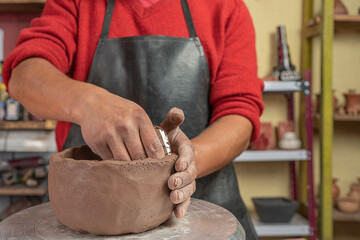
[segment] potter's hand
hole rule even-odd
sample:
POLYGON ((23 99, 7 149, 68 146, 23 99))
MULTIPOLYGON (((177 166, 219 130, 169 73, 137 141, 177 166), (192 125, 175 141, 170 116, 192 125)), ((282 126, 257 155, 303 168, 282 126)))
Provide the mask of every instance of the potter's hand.
POLYGON ((167 132, 173 153, 178 153, 179 157, 175 164, 176 173, 171 176, 168 181, 168 185, 171 190, 170 197, 171 201, 177 205, 174 211, 176 217, 180 218, 183 217, 190 203, 190 196, 195 192, 196 186, 195 180, 197 171, 194 159, 194 146, 187 136, 183 133, 179 127, 184 120, 184 115, 183 111, 177 108, 172 108, 169 112, 165 120, 160 126, 167 132))
POLYGON ((161 143, 154 129, 151 121, 146 113, 140 106, 133 102, 110 93, 103 89, 98 88, 89 99, 84 100, 81 119, 79 123, 85 141, 93 151, 103 159, 111 159, 134 160, 142 159, 149 157, 157 159, 161 159, 165 156, 161 143))

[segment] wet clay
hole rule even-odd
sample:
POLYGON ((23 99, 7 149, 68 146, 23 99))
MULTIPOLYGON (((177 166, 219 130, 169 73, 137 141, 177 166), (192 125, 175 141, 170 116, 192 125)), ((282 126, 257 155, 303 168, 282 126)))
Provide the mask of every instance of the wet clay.
POLYGON ((57 218, 64 225, 78 232, 100 235, 116 235, 128 233, 139 233, 156 227, 167 220, 170 216, 174 207, 169 198, 170 191, 167 185, 168 178, 174 171, 174 164, 178 157, 174 154, 169 155, 160 160, 148 158, 143 160, 131 161, 107 160, 101 161, 100 157, 93 153, 87 145, 68 149, 62 152, 53 155, 50 159, 49 184, 49 192, 50 202, 57 218))

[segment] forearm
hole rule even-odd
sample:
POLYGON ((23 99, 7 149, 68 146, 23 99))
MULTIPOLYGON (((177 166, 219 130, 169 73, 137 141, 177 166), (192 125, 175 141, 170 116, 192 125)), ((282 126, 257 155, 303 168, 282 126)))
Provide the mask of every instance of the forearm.
POLYGON ((58 120, 79 123, 81 116, 81 103, 84 103, 85 99, 89 100, 89 96, 93 93, 104 91, 96 86, 82 82, 75 81, 64 74, 57 69, 50 63, 44 59, 36 58, 30 58, 20 63, 17 67, 13 69, 9 83, 9 91, 11 96, 18 101, 29 111, 33 114, 41 118, 58 120))
POLYGON ((195 146, 195 159, 197 170, 197 177, 200 178, 216 171, 222 168, 232 161, 237 156, 247 148, 249 144, 252 132, 252 124, 247 118, 237 115, 228 115, 217 120, 198 136, 191 140, 195 146))

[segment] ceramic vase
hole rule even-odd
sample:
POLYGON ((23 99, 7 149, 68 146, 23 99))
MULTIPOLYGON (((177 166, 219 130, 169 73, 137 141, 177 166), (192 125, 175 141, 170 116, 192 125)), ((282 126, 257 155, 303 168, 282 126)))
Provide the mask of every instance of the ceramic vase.
POLYGON ((347 94, 346 92, 344 95, 346 102, 346 110, 347 114, 351 115, 355 115, 359 114, 360 110, 360 94, 357 94, 356 91, 352 89, 353 90, 349 90, 347 94))
POLYGON ((296 132, 285 132, 282 139, 279 142, 279 148, 282 149, 288 150, 299 149, 301 146, 301 142, 297 137, 295 133, 296 132))
POLYGON ((341 1, 342 0, 334 0, 334 14, 348 14, 348 12, 345 6, 341 1))
POLYGON ((339 210, 344 212, 347 213, 354 213, 358 211, 359 209, 359 202, 351 198, 347 197, 342 197, 344 198, 340 198, 337 202, 337 206, 339 210))
POLYGON ((340 189, 337 184, 338 179, 337 178, 333 178, 332 183, 332 195, 333 203, 335 204, 337 199, 338 199, 340 193, 340 189))
POLYGON ((358 185, 356 184, 354 184, 350 186, 350 190, 348 194, 347 193, 347 197, 351 198, 359 202, 360 204, 360 189, 358 185))

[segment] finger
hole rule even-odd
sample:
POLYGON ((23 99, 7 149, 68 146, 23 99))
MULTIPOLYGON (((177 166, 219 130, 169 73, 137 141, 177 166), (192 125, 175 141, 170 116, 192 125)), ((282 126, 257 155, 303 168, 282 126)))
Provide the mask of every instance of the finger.
POLYGON ((94 153, 101 157, 101 159, 106 160, 114 159, 111 151, 107 144, 99 144, 99 145, 92 147, 90 147, 94 153))
POLYGON ((191 142, 191 141, 186 138, 184 140, 180 140, 178 141, 183 143, 178 147, 177 151, 180 157, 179 158, 176 162, 175 165, 175 170, 179 172, 181 171, 185 171, 194 159, 194 146, 191 142))
POLYGON ((147 158, 139 133, 135 129, 129 130, 122 136, 127 150, 131 158, 131 160, 139 160, 147 158))
POLYGON ((140 127, 140 136, 147 155, 149 158, 160 159, 161 159, 166 156, 162 145, 151 123, 146 125, 140 127))
POLYGON ((194 180, 193 182, 182 188, 177 190, 172 191, 170 194, 170 199, 174 204, 178 204, 183 202, 187 199, 195 192, 196 188, 196 185, 194 180))
POLYGON ((118 138, 111 138, 113 139, 109 139, 108 145, 112 153, 114 159, 129 161, 131 161, 131 158, 129 153, 128 152, 122 139, 118 138))
POLYGON ((168 180, 168 186, 171 190, 175 190, 180 189, 188 185, 193 182, 196 178, 197 171, 196 170, 195 163, 191 164, 187 170, 182 172, 178 172, 170 176, 170 177, 168 180))
POLYGON ((175 129, 182 124, 185 118, 184 116, 184 112, 181 109, 177 108, 172 108, 168 113, 165 119, 160 125, 160 127, 164 129, 166 133, 168 133, 175 129))
POLYGON ((177 218, 180 218, 184 217, 185 214, 190 204, 190 198, 187 199, 187 200, 177 205, 174 211, 174 213, 177 218))

